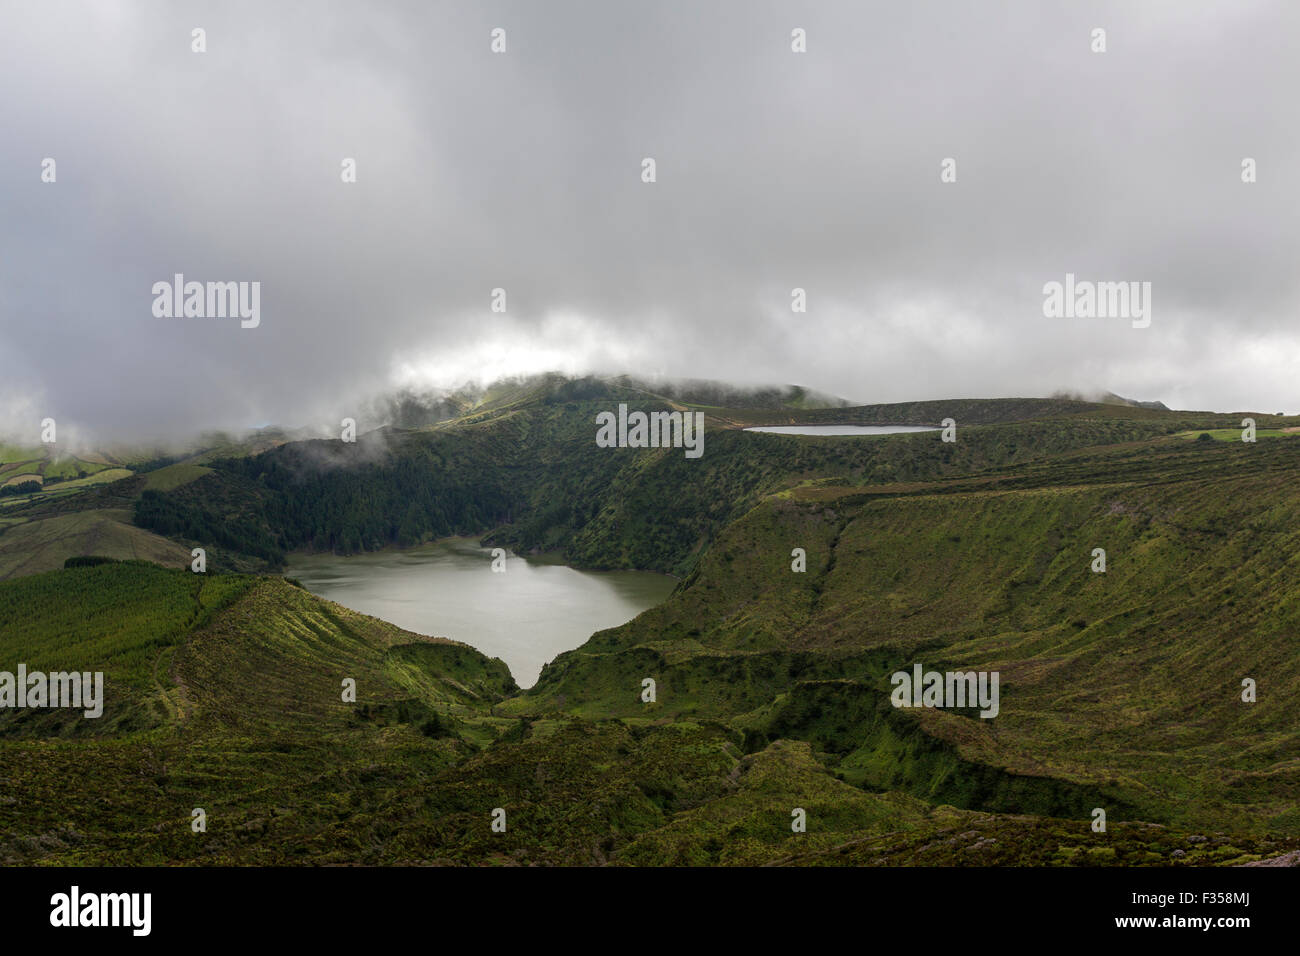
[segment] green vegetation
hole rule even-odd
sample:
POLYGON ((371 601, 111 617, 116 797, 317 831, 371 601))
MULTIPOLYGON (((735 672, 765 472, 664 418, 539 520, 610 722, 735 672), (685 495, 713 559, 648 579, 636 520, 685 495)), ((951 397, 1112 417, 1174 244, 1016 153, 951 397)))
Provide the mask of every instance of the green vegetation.
POLYGON ((170 491, 210 473, 211 469, 200 465, 185 463, 179 463, 164 466, 148 472, 143 488, 148 490, 163 491, 170 491))
POLYGON ((28 480, 30 476, 17 476, 8 483, 0 487, 0 496, 19 495, 29 495, 41 490, 43 484, 38 480, 28 480))
POLYGON ((124 480, 16 508, 0 552, 0 667, 103 670, 109 699, 98 722, 64 711, 0 711, 0 861, 11 863, 314 863, 949 865, 1228 865, 1300 848, 1300 746, 1292 703, 1300 692, 1300 607, 1294 582, 1300 536, 1291 483, 1300 469, 1300 442, 1240 443, 1239 418, 1049 398, 836 408, 797 392, 769 407, 729 408, 750 395, 685 390, 651 395, 637 383, 547 380, 498 387, 462 403, 460 418, 338 442, 288 442, 255 455, 161 464, 124 480), (418 636, 319 599, 280 577, 167 570, 89 540, 87 522, 106 522, 172 548, 178 569, 194 544, 209 548, 210 568, 274 568, 287 549, 363 550, 455 533, 484 533, 486 542, 557 554, 582 567, 666 569, 684 577, 669 601, 555 659, 528 693, 515 688, 504 665, 464 645, 418 636), (594 414, 624 399, 645 408, 709 405, 704 456, 594 448, 594 414), (935 670, 997 670, 1002 678, 1000 715, 890 706, 890 675, 917 662, 935 670), (960 423, 955 445, 928 433, 877 440, 742 433, 735 425, 797 421, 935 424, 949 415, 960 423), (70 568, 31 575, 36 532, 54 536, 46 557, 70 568), (191 833, 191 808, 208 811, 208 833, 191 833), (1092 808, 1107 809, 1107 833, 1090 830, 1092 808), (1241 701, 1244 677, 1258 681, 1258 702, 1241 701), (792 548, 805 549, 807 571, 791 572, 792 548), (509 816, 505 834, 490 829, 495 807, 509 816), (807 833, 791 832, 793 810, 806 812, 807 833), (641 701, 643 678, 656 680, 656 701, 641 701), (1095 548, 1106 549, 1106 573, 1092 572, 1095 548), (356 680, 356 703, 341 699, 344 678, 356 680))
MULTIPOLYGON (((1242 431, 1240 427, 1212 429, 1198 433, 1190 432, 1177 436, 1185 439, 1212 440, 1227 442, 1242 442, 1242 431)), ((1277 428, 1259 428, 1255 431, 1257 439, 1292 437, 1300 435, 1300 430, 1296 430, 1277 428)))
POLYGON ((187 567, 191 560, 190 550, 172 541, 131 525, 128 512, 120 510, 88 510, 32 519, 6 528, 0 539, 0 580, 62 568, 69 557, 96 554, 123 560, 132 559, 148 560, 172 567, 187 567))
POLYGON ((30 496, 40 492, 59 493, 85 486, 93 478, 102 481, 112 481, 130 475, 130 470, 112 468, 109 462, 96 455, 80 457, 53 450, 48 446, 25 447, 0 443, 0 494, 30 496), (25 486, 21 492, 13 489, 20 483, 25 486))
MULTIPOLYGON (((257 456, 212 461, 213 472, 167 493, 146 491, 136 504, 135 522, 153 532, 260 558, 268 570, 279 566, 286 551, 301 549, 351 553, 491 530, 485 542, 525 551, 561 551, 570 563, 597 569, 636 568, 686 575, 716 532, 770 494, 812 477, 857 485, 924 480, 1006 469, 1052 454, 1165 437, 1188 426, 1180 414, 1056 400, 961 401, 833 410, 844 421, 938 424, 950 407, 966 427, 958 444, 940 444, 932 434, 895 436, 886 442, 746 433, 734 430, 732 410, 706 418, 706 457, 691 462, 677 448, 634 452, 594 447, 594 415, 622 400, 646 409, 672 409, 672 401, 633 390, 580 379, 498 394, 457 421, 418 431, 380 430, 353 444, 323 441, 293 442, 257 456), (1021 422, 1018 415, 1062 416, 1021 422), (1121 410, 1134 413, 1137 419, 1116 417, 1121 410), (980 422, 1006 422, 996 429, 980 422)), ((818 421, 832 412, 783 409, 774 415, 818 421)))
POLYGON ((93 567, 103 564, 116 563, 117 559, 109 557, 96 555, 86 555, 68 558, 64 563, 64 568, 93 567))

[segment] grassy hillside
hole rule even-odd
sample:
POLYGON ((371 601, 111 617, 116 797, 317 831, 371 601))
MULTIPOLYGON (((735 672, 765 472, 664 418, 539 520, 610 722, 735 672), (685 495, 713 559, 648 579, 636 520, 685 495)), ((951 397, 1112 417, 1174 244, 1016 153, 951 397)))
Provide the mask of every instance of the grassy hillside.
POLYGON ((1062 819, 960 809, 912 794, 857 785, 835 770, 822 739, 800 740, 809 713, 768 744, 724 721, 636 717, 594 720, 563 714, 522 718, 502 712, 518 692, 503 665, 457 643, 420 637, 313 597, 281 579, 198 575, 128 562, 61 571, 0 584, 0 656, 6 666, 102 668, 108 685, 104 718, 92 722, 61 711, 7 712, 0 716, 0 860, 6 863, 362 863, 593 864, 915 863, 1170 864, 1180 850, 1186 862, 1232 863, 1279 855, 1300 842, 1220 827, 1193 829, 1115 821, 1106 835, 1062 819), (341 700, 342 678, 356 680, 357 703, 341 700), (206 810, 207 832, 191 831, 191 810, 206 810), (504 834, 490 828, 494 809, 507 812, 504 834), (807 833, 789 828, 795 810, 806 814, 807 833))
POLYGON ((294 442, 256 456, 211 462, 212 472, 171 490, 142 488, 133 501, 136 523, 150 531, 277 566, 289 549, 326 550, 344 553, 415 544, 432 537, 489 532, 485 542, 527 552, 558 551, 572 564, 597 569, 638 568, 686 574, 719 530, 769 494, 809 479, 863 485, 972 475, 1082 449, 1154 440, 1199 426, 1227 425, 1222 416, 1202 416, 1057 400, 987 400, 801 411, 750 409, 753 419, 869 421, 935 423, 950 415, 958 418, 962 440, 946 445, 933 433, 878 440, 818 438, 739 432, 734 410, 707 410, 704 457, 688 460, 680 449, 605 449, 594 446, 595 416, 624 402, 645 410, 681 410, 683 404, 615 381, 547 381, 492 390, 464 417, 427 429, 373 431, 353 445, 335 441, 294 442))
POLYGON ((49 446, 29 448, 0 444, 0 558, 0 579, 61 568, 68 558, 95 554, 121 559, 142 559, 178 567, 188 563, 190 549, 133 525, 131 508, 142 487, 172 490, 208 472, 201 466, 179 464, 157 470, 140 479, 124 460, 137 469, 149 469, 149 463, 128 452, 81 452, 79 457, 51 450, 49 446))
POLYGON ((416 792, 419 781, 497 736, 488 712, 494 700, 516 689, 504 664, 454 642, 420 637, 313 597, 280 579, 194 574, 134 562, 52 572, 0 584, 0 661, 3 667, 103 670, 106 701, 103 718, 91 721, 67 710, 0 710, 0 778, 6 783, 0 806, 0 859, 4 862, 280 862, 369 857, 367 816, 386 817, 393 790, 416 792), (190 831, 192 808, 207 809, 211 827, 202 837, 190 831), (341 701, 343 678, 356 680, 357 704, 341 701))
MULTIPOLYGON (((133 509, 144 491, 173 491, 210 473, 202 463, 215 458, 229 459, 263 452, 289 441, 292 435, 276 429, 266 429, 241 437, 211 432, 182 451, 148 447, 116 447, 73 454, 56 445, 28 446, 0 443, 0 532, 29 525, 0 545, 0 578, 59 568, 67 558, 96 553, 123 559, 138 558, 173 564, 181 548, 131 526, 133 509), (87 513, 98 512, 95 522, 61 521, 45 524, 46 519, 87 513)), ((234 554, 219 557, 226 567, 240 569, 266 565, 265 559, 234 554)))
POLYGON ((24 534, 131 514, 143 539, 208 546, 213 567, 271 567, 288 548, 360 550, 474 531, 520 550, 550 550, 579 565, 674 570, 684 578, 667 602, 555 659, 528 693, 515 688, 504 666, 463 645, 420 637, 314 597, 282 579, 241 574, 194 575, 138 562, 63 570, 0 581, 0 668, 92 666, 105 672, 111 695, 100 722, 56 712, 0 712, 0 861, 249 863, 1170 865, 1242 863, 1300 848, 1300 740, 1293 702, 1300 691, 1300 606, 1295 585, 1300 524, 1292 491, 1300 450, 1280 418, 1253 445, 1229 440, 1241 418, 1036 398, 800 410, 798 395, 761 409, 709 406, 704 455, 594 447, 594 414, 622 400, 668 410, 704 394, 652 395, 636 383, 541 379, 477 394, 457 420, 371 433, 358 443, 290 442, 253 456, 165 465, 108 485, 18 507, 0 539, 0 561, 22 559, 24 534), (918 663, 928 670, 996 670, 1001 676, 1000 713, 892 707, 890 675, 918 663), (958 419, 955 445, 931 433, 875 439, 754 434, 736 426, 767 419, 934 423, 958 419), (209 811, 208 834, 190 832, 191 808, 209 811), (357 703, 340 699, 343 678, 356 680, 357 703), (1258 701, 1241 700, 1243 678, 1257 682, 1258 701), (1097 807, 1108 814, 1105 834, 1088 826, 1097 807), (506 810, 506 832, 491 830, 493 809, 506 810), (656 700, 641 701, 644 678, 655 679, 656 700), (795 548, 806 554, 806 571, 791 570, 795 548), (802 809, 807 832, 790 829, 802 809))
POLYGON ((124 510, 88 510, 15 523, 6 529, 0 543, 0 580, 61 568, 69 557, 81 555, 100 555, 120 559, 140 559, 174 567, 188 566, 191 560, 190 550, 172 541, 130 524, 131 514, 124 510))
POLYGON ((1300 446, 1163 443, 1067 459, 973 482, 854 487, 807 485, 768 497, 726 529, 673 599, 621 628, 603 633, 548 666, 534 690, 509 704, 510 713, 541 714, 562 707, 593 717, 721 719, 748 733, 753 746, 792 736, 812 742, 844 779, 971 807, 1083 816, 1094 806, 1124 806, 1127 817, 1299 836, 1300 750, 1292 701, 1300 689, 1300 608, 1291 585, 1300 533, 1287 476, 1300 468, 1300 446), (888 705, 888 675, 919 661, 929 669, 998 669, 1003 680, 1002 714, 990 722, 941 710, 899 712, 888 705), (657 678, 660 697, 650 708, 634 693, 642 675, 657 678), (1240 701, 1241 681, 1250 676, 1269 691, 1254 704, 1240 701), (807 573, 791 573, 791 551, 798 546, 808 553, 807 573), (1107 572, 1090 571, 1094 547, 1107 549, 1107 572), (1068 483, 1046 484, 1058 472, 1068 483))

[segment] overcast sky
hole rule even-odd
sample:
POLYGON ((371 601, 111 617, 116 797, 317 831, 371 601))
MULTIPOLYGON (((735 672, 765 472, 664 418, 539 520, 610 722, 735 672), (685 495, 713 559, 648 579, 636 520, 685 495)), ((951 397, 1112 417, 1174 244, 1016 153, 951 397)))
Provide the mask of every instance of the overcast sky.
POLYGON ((616 371, 807 385, 863 402, 1103 390, 1186 408, 1300 412, 1300 113, 1300 4, 1283 2, 999 3, 734 2, 304 3, 3 3, 0 25, 0 430, 35 435, 44 416, 99 437, 175 435, 205 427, 338 420, 374 391, 534 371, 616 371), (237 319, 155 318, 151 287, 178 272, 188 280, 261 282, 260 326, 244 330, 237 319), (1151 282, 1151 326, 1137 329, 1125 318, 1045 318, 1043 286, 1069 273, 1082 280, 1151 282), (794 287, 806 289, 807 313, 790 311, 794 287), (941 183, 941 161, 956 159, 957 182, 941 183), (490 311, 496 287, 507 290, 507 314, 490 311), (1243 158, 1256 160, 1258 182, 1242 183, 1243 158), (793 29, 806 30, 807 53, 791 52, 793 29), (356 158, 357 182, 341 181, 345 157, 356 158), (205 29, 207 53, 192 52, 193 28, 205 29), (643 158, 656 160, 657 182, 642 182, 643 158), (43 159, 56 159, 56 182, 41 182, 43 159), (489 49, 495 27, 505 29, 506 52, 489 49), (1096 27, 1106 29, 1106 53, 1092 52, 1096 27))

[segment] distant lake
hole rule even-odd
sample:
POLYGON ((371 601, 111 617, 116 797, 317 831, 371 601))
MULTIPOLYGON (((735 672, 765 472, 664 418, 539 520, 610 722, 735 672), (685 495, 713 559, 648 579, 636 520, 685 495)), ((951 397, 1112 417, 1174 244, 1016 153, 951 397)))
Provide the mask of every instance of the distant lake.
POLYGON ((868 426, 846 425, 794 425, 790 426, 767 426, 746 428, 744 431, 796 435, 842 436, 861 435, 881 435, 937 431, 941 429, 934 427, 912 426, 868 426))
POLYGON ((448 539, 419 547, 342 557, 333 554, 291 556, 286 574, 299 580, 310 592, 416 633, 454 639, 471 645, 488 656, 502 658, 521 687, 533 686, 543 665, 561 652, 577 648, 598 630, 620 625, 666 599, 677 582, 670 576, 640 571, 584 572, 559 564, 539 563, 508 554, 504 572, 492 572, 491 549, 480 547, 474 539, 448 539))

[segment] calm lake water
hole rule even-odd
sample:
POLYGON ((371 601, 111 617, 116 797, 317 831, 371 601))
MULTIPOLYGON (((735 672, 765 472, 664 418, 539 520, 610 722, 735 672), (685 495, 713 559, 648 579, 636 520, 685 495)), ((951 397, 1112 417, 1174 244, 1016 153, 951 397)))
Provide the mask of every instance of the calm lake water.
POLYGON ((622 624, 668 597, 677 580, 665 575, 638 571, 584 572, 562 565, 536 563, 508 554, 504 572, 492 572, 491 549, 479 547, 475 539, 449 539, 414 548, 342 557, 331 554, 292 556, 286 575, 297 578, 310 592, 417 633, 459 640, 505 662, 521 688, 534 685, 542 666, 560 653, 580 646, 596 631, 622 624))
POLYGON ((814 425, 795 425, 791 426, 767 426, 746 428, 744 431, 799 435, 841 436, 856 435, 881 435, 935 431, 941 430, 935 427, 903 426, 814 425))

